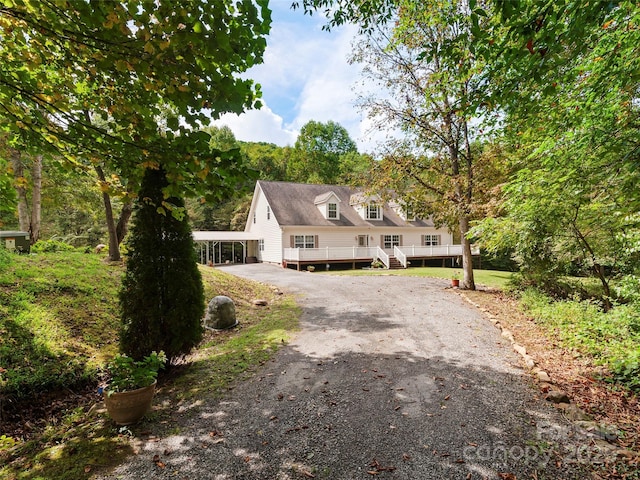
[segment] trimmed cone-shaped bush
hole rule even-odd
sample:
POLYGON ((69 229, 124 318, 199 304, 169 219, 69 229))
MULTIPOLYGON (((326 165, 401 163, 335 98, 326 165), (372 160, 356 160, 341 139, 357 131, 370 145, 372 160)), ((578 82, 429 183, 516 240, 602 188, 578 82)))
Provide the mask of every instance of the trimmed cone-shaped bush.
MULTIPOLYGON (((164 351, 169 361, 187 354, 202 339, 203 327, 201 321, 204 311, 204 296, 202 280, 198 267, 191 231, 186 214, 184 218, 178 219, 162 205, 164 200, 162 189, 167 185, 165 170, 147 169, 141 187, 135 209, 128 249, 127 266, 120 293, 122 324, 120 343, 122 352, 135 359, 140 360, 154 351, 164 351)), ((170 198, 165 201, 177 207, 184 207, 183 199, 170 198)))

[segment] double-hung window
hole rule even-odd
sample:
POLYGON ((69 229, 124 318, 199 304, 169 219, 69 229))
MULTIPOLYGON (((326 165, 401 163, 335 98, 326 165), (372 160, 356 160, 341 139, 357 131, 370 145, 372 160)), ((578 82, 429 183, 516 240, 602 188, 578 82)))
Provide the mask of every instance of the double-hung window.
POLYGON ((338 217, 338 213, 337 204, 335 203, 329 203, 327 207, 327 217, 330 219, 337 219, 338 217))
POLYGON ((426 234, 428 235, 423 235, 423 246, 436 246, 441 244, 441 235, 432 235, 426 234))
POLYGON ((382 218, 382 214, 380 206, 376 204, 368 204, 366 208, 366 219, 371 220, 378 220, 382 218))
POLYGON ((258 241, 259 251, 264 251, 264 239, 259 239, 258 241))
POLYGON ((396 246, 400 246, 400 235, 384 235, 383 239, 384 243, 384 249, 392 249, 396 246))
POLYGON ((315 248, 315 235, 294 235, 294 248, 315 248))

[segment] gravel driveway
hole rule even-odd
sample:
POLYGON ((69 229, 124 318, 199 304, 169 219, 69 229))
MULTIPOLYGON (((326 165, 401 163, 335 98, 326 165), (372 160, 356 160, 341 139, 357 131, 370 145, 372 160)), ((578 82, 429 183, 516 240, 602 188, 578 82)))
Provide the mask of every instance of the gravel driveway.
POLYGON ((445 280, 389 276, 352 277, 300 272, 263 264, 223 267, 229 273, 275 285, 297 295, 303 310, 300 333, 251 379, 241 383, 222 400, 198 405, 196 414, 176 418, 180 434, 142 443, 139 454, 104 478, 253 479, 465 479, 583 478, 574 465, 559 461, 550 447, 555 440, 564 442, 576 432, 537 393, 509 345, 483 316, 448 288, 445 280), (165 468, 151 461, 157 454, 165 468))

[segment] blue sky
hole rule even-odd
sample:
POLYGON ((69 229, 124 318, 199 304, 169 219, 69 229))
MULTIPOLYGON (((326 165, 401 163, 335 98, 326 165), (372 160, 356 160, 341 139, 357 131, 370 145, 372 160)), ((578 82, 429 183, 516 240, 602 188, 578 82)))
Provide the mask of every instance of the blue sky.
POLYGON ((339 123, 347 129, 351 137, 358 144, 360 152, 371 151, 372 142, 366 138, 366 122, 354 103, 357 96, 353 89, 360 76, 360 67, 348 63, 352 42, 356 34, 356 28, 352 26, 341 27, 330 32, 322 31, 325 19, 320 15, 307 16, 300 10, 290 10, 291 0, 273 0, 269 3, 272 10, 272 25, 263 62, 250 70, 247 75, 261 85, 264 107, 258 111, 250 111, 240 116, 227 114, 214 123, 218 125, 228 125, 239 140, 269 142, 284 146, 293 144, 301 127, 310 120, 325 122, 332 120, 339 123))

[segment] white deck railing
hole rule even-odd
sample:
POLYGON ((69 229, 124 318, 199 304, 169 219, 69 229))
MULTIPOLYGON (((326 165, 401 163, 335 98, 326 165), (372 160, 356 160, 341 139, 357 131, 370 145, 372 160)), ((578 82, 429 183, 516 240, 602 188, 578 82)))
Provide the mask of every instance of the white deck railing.
POLYGON ((376 255, 374 259, 373 258, 374 261, 379 260, 384 264, 386 269, 388 269, 390 265, 390 261, 389 256, 384 250, 379 247, 376 247, 376 255))
POLYGON ((397 246, 394 246, 394 255, 402 265, 405 268, 407 268, 407 264, 408 262, 406 254, 397 246))
POLYGON ((371 259, 375 257, 377 247, 357 247, 336 247, 314 248, 285 248, 283 254, 283 259, 289 261, 322 261, 339 260, 362 259, 371 259))
MULTIPOLYGON (((288 261, 309 262, 314 261, 321 262, 325 261, 366 260, 371 260, 380 259, 388 268, 389 262, 389 254, 379 247, 354 247, 297 248, 284 248, 283 255, 283 260, 288 261)), ((406 268, 408 259, 412 257, 441 257, 462 256, 462 245, 440 245, 438 246, 406 246, 394 247, 394 255, 406 268)), ((472 246, 472 255, 480 255, 480 250, 478 247, 472 246)))
MULTIPOLYGON (((462 245, 438 245, 436 246, 407 246, 395 247, 408 257, 455 256, 462 256, 462 245)), ((480 248, 472 245, 472 255, 480 255, 480 248)))

